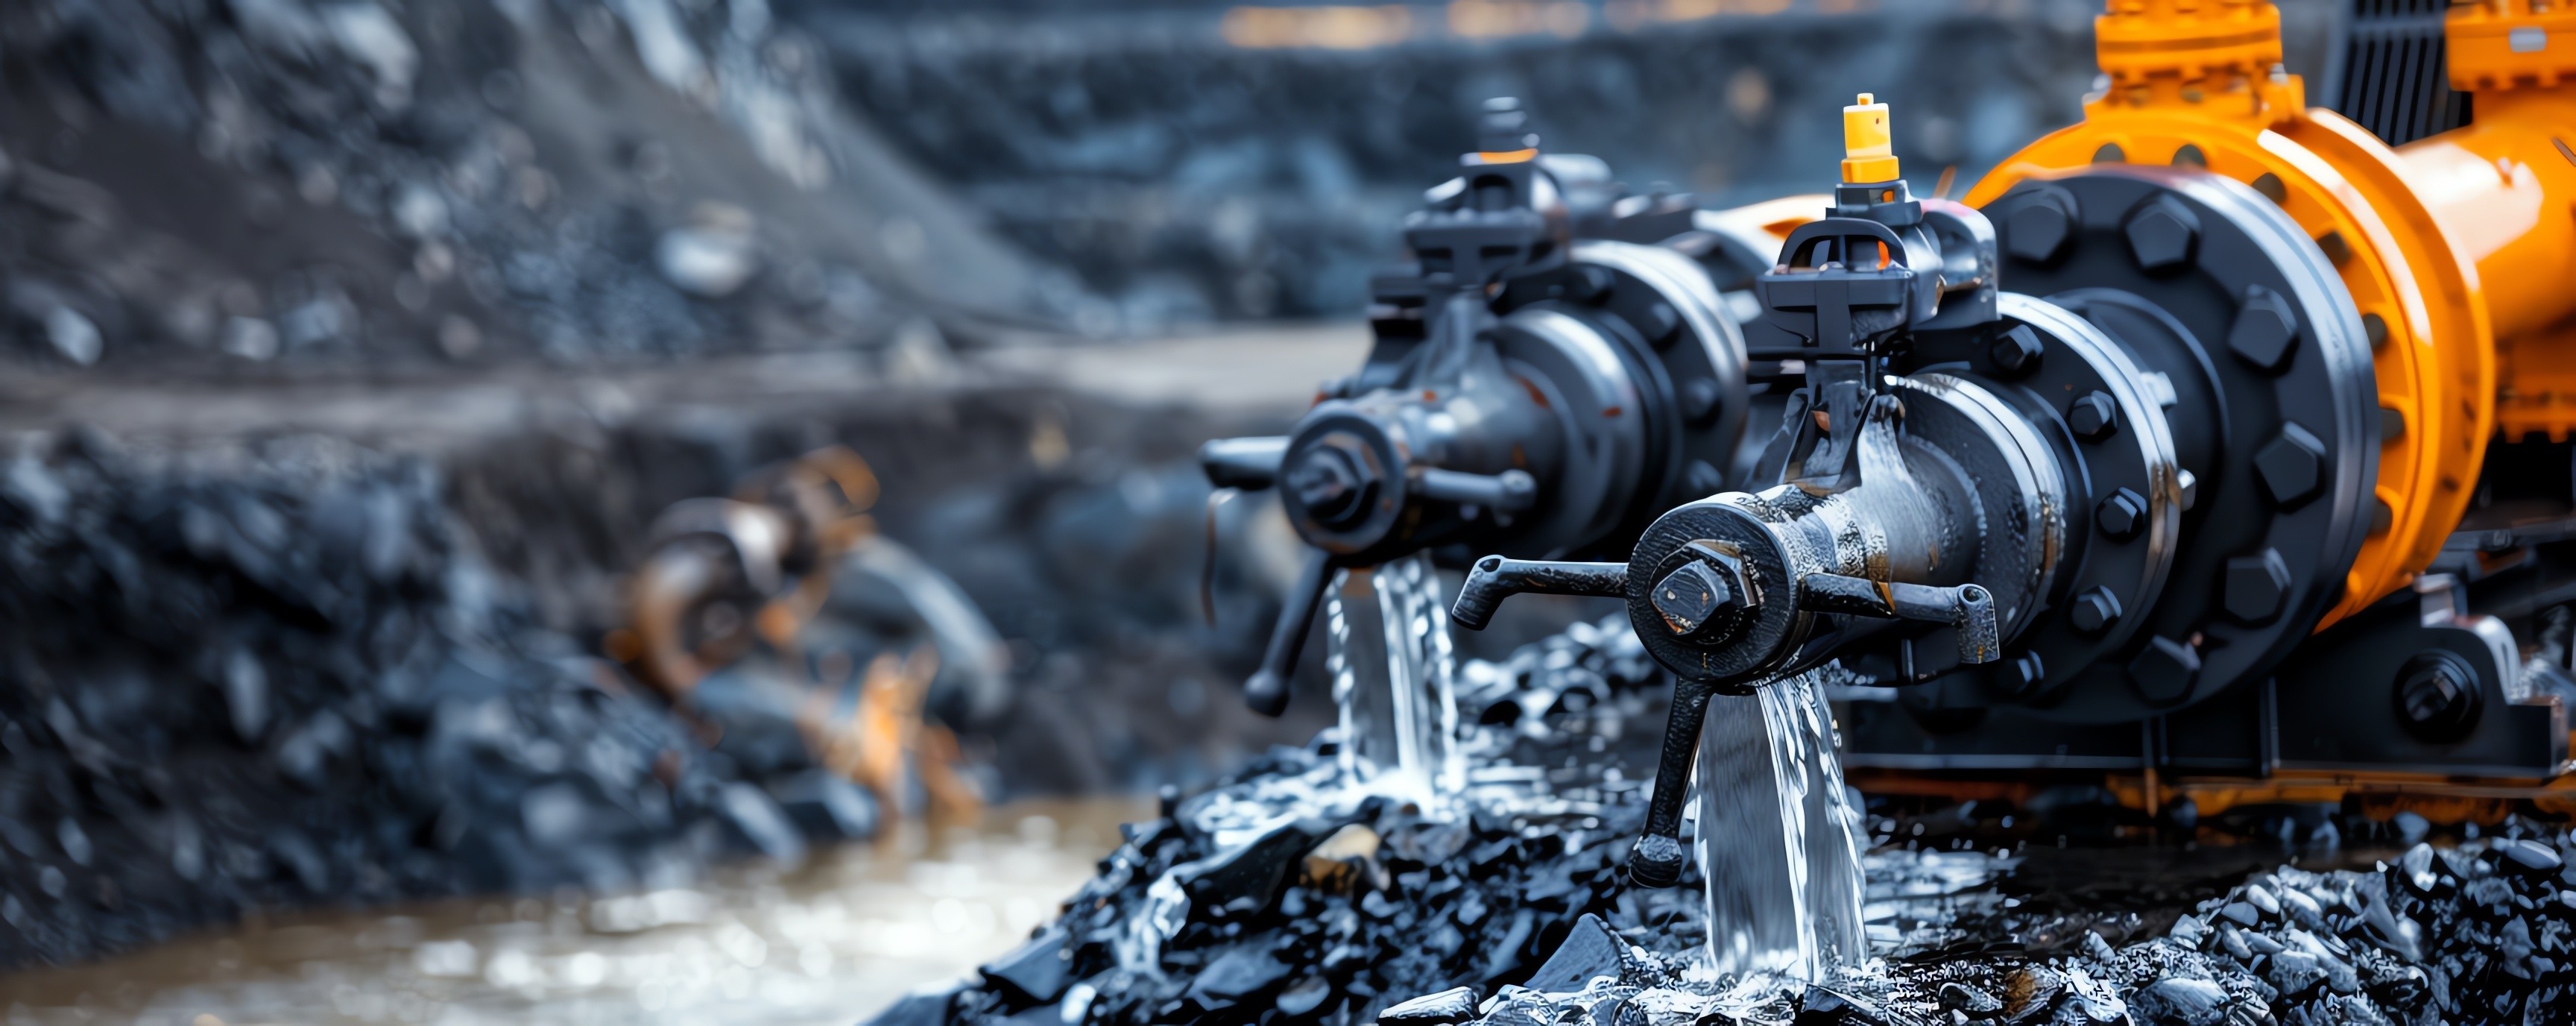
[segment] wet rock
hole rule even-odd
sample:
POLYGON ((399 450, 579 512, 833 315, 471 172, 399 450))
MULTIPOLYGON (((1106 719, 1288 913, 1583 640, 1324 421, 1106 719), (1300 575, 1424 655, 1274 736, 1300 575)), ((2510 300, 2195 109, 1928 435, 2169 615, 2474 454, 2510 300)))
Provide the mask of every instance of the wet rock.
POLYGON ((1475 1016, 1477 1001, 1475 988, 1463 986, 1402 1001, 1380 1012, 1377 1021, 1384 1026, 1444 1026, 1465 1021, 1475 1016))
POLYGON ((262 737, 267 727, 269 705, 266 673, 255 655, 246 649, 236 648, 227 654, 222 673, 221 686, 235 736, 244 743, 254 743, 262 737))
POLYGON ((1366 825, 1355 823, 1345 825, 1308 851, 1303 860, 1300 879, 1303 884, 1324 889, 1348 892, 1364 885, 1373 886, 1377 873, 1375 861, 1380 842, 1379 836, 1366 825))
POLYGON ((1985 991, 1969 984, 1953 981, 1941 986, 1938 992, 1940 1003, 1943 1008, 1964 1013, 1973 1018, 1983 1018, 2004 1010, 2004 1002, 1985 991))
POLYGON ((2515 839, 2499 842, 2495 848, 2512 865, 2523 872, 2536 875, 2554 874, 2562 868, 2564 861, 2558 852, 2549 846, 2530 839, 2515 839))
POLYGON ((1587 913, 1580 917, 1558 948, 1523 985, 1529 989, 1544 992, 1568 992, 1584 990, 1595 978, 1620 976, 1625 966, 1625 943, 1615 936, 1598 916, 1587 913))
POLYGON ((1331 828, 1329 824, 1301 822, 1282 825, 1231 852, 1199 864, 1183 885, 1195 905, 1226 915, 1248 914, 1269 907, 1286 877, 1289 866, 1316 843, 1316 838, 1331 828))
POLYGON ((46 312, 43 319, 44 336, 57 353, 74 364, 85 367, 96 363, 104 351, 104 341, 100 330, 88 317, 66 305, 56 305, 46 312))
POLYGON ((1016 1008, 1053 1002, 1062 997, 1072 982, 1071 967, 1070 933, 1060 926, 1048 926, 1019 948, 981 967, 979 971, 987 982, 998 988, 1016 1008))
POLYGON ((2115 1022, 2127 1016, 2129 1009, 2111 983, 2098 979, 2081 967, 2070 967, 2067 974, 2067 984, 2064 1001, 2060 1006, 2056 1022, 2115 1022))
POLYGON ((763 855, 787 865, 801 864, 806 854, 805 841, 775 802, 755 784, 738 781, 723 785, 718 805, 728 821, 763 855))
POLYGON ((2404 874, 2404 878, 2418 893, 2433 894, 2444 875, 2437 871, 2434 849, 2428 844, 2419 842, 2402 855, 2398 864, 2404 874))
POLYGON ((1309 976, 1285 988, 1275 999, 1274 1006, 1281 1015, 1293 1020, 1309 1018, 1332 996, 1333 989, 1329 979, 1321 976, 1309 976))
POLYGON ((739 290, 758 268, 759 261, 749 213, 735 206, 711 204, 702 206, 691 226, 664 233, 653 251, 657 268, 666 279, 686 292, 704 298, 723 298, 739 290))
POLYGON ((859 839, 875 836, 880 827, 880 811, 874 796, 840 775, 824 769, 813 769, 772 782, 768 787, 778 804, 807 836, 830 838, 859 839))
POLYGON ((1200 972, 1189 988, 1188 995, 1202 1009, 1211 1011, 1229 1008, 1264 994, 1281 984, 1291 971, 1289 966, 1259 947, 1247 946, 1234 949, 1221 956, 1200 972))
POLYGON ((2141 1022, 2163 1026, 2215 1026, 2226 1018, 2227 994, 2218 984, 2205 980, 2168 977, 2141 988, 2129 1004, 2141 1022))

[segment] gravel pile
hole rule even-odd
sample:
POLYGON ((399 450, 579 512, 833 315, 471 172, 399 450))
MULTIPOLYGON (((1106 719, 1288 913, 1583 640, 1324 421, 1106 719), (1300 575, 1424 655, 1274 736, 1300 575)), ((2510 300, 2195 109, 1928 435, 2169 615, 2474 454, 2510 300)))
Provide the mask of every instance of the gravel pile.
POLYGON ((908 998, 874 1020, 881 1026, 945 1023, 1367 1023, 1386 1005, 1429 990, 1521 980, 1590 913, 1640 931, 1682 921, 1694 891, 1627 892, 1618 870, 1626 842, 1643 820, 1643 783, 1620 769, 1651 765, 1651 733, 1623 732, 1625 724, 1662 715, 1651 702, 1652 665, 1622 623, 1582 626, 1495 662, 1462 665, 1462 717, 1482 720, 1470 745, 1469 792, 1456 815, 1427 815, 1416 805, 1346 784, 1328 737, 1305 748, 1277 748, 1215 787, 1185 800, 1168 792, 1162 819, 1130 826, 1126 842, 1026 945, 985 966, 972 984, 908 998))
POLYGON ((1044 320, 1051 316, 1032 267, 979 232, 963 209, 899 164, 839 103, 812 45, 771 18, 762 0, 440 0, 399 4, 369 0, 33 0, 0 10, 0 63, 12 68, 12 90, 0 99, 0 256, 6 333, 23 357, 54 364, 423 364, 529 356, 571 361, 887 343, 923 315, 1044 320))
MULTIPOLYGON (((2079 1024, 2120 1023, 2214 1026, 2564 1022, 2576 973, 2569 967, 2576 934, 2576 838, 2523 822, 2504 839, 2471 840, 2448 850, 2421 843, 2371 870, 2316 872, 2285 866, 2264 870, 2176 915, 2162 934, 2116 947, 2097 932, 2081 929, 2056 957, 2025 957, 2012 936, 1927 950, 1909 936, 1895 957, 1838 972, 1820 985, 1711 978, 1676 935, 1597 943, 1587 971, 1568 976, 1545 974, 1496 990, 1433 995, 1391 1011, 1380 1022, 1661 1026, 1692 1023, 2079 1024)), ((1904 891, 1906 882, 1949 876, 1945 905, 2006 878, 2016 859, 1968 852, 1929 855, 1955 864, 1930 874, 1924 858, 1883 851, 1868 860, 1874 898, 1904 891)), ((2061 916, 2019 922, 2021 929, 2041 934, 2061 916)))
POLYGON ((800 858, 809 836, 867 830, 865 796, 834 778, 792 773, 754 784, 712 764, 678 719, 558 633, 539 629, 502 580, 487 572, 441 503, 439 477, 426 464, 302 437, 165 459, 122 452, 96 434, 72 434, 24 448, 0 468, 0 619, 18 626, 0 638, 0 966, 79 958, 267 907, 486 891, 669 885, 728 852, 800 858))
POLYGON ((1549 8, 1544 18, 1580 17, 1570 38, 1536 24, 1453 32, 1453 20, 1484 16, 1437 4, 1375 6, 1336 24, 1393 16, 1405 27, 1383 45, 1333 48, 1235 44, 1264 8, 1177 2, 1054 4, 1001 0, 851 4, 819 0, 777 0, 824 43, 849 101, 1024 248, 1076 270, 1107 305, 1092 318, 1135 327, 1217 318, 1356 314, 1365 306, 1369 272, 1401 255, 1395 226, 1472 146, 1473 111, 1489 96, 1520 96, 1551 151, 1598 155, 1641 193, 1658 183, 1726 205, 1814 191, 1841 153, 1836 112, 1854 88, 1874 87, 1899 106, 1898 148, 1919 194, 1930 195, 1945 166, 1958 166, 1958 190, 2039 132, 2075 119, 2094 70, 2090 32, 2098 2, 2044 0, 2001 7, 1893 0, 1834 17, 1835 5, 1799 3, 1666 23, 1620 4, 1549 8))

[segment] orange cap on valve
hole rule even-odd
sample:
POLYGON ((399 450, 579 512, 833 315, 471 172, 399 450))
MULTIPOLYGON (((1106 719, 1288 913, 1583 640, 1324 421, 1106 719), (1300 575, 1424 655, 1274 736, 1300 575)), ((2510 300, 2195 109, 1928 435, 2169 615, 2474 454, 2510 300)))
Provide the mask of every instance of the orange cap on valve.
POLYGON ((1899 161, 1892 154, 1892 148, 1888 105, 1875 101, 1872 94, 1860 93, 1856 103, 1843 109, 1846 155, 1841 164, 1842 178, 1845 183, 1864 184, 1892 181, 1900 177, 1899 161))

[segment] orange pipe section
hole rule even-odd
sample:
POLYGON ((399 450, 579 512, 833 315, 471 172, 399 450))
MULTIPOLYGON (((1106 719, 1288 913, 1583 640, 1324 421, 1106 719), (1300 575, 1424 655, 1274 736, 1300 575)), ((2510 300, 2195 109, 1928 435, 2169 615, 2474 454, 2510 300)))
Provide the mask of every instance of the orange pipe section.
POLYGON ((2499 361, 2498 432, 2510 440, 2536 434, 2560 441, 2576 431, 2576 157, 2576 5, 2539 0, 2485 0, 2452 6, 2446 24, 2448 65, 2453 89, 2473 93, 2473 124, 2400 148, 2407 183, 2429 206, 2449 237, 2475 262, 2494 331, 2499 361))

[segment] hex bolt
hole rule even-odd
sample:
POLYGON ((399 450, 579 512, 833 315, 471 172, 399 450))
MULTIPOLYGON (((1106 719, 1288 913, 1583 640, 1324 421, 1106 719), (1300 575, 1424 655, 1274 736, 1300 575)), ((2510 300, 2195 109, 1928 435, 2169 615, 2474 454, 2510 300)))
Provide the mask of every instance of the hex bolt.
POLYGON ((2268 546, 2255 555, 2235 557, 2227 560, 2223 577, 2223 607, 2229 615, 2249 625, 2265 623, 2277 617, 2284 607, 2292 582, 2292 575, 2278 550, 2268 546))
POLYGON ((2013 694, 2026 694, 2044 681, 2046 674, 2044 663, 2038 651, 2028 651, 2010 662, 2003 671, 2001 678, 2007 690, 2013 694))
POLYGON ((1695 425, 1704 425, 1711 421, 1719 411, 1721 403, 1721 389, 1717 381, 1710 378, 1694 378, 1683 385, 1680 391, 1682 410, 1687 421, 1695 425))
POLYGON ((2145 498, 2133 490, 2122 486, 2098 503, 2096 513, 2096 525, 2105 536, 2115 540, 2127 540, 2136 536, 2146 526, 2149 510, 2145 498))
POLYGON ((2070 604, 2069 621, 2078 633, 2091 637, 2099 637, 2116 624, 2121 614, 2121 607, 2117 598, 2107 587, 2097 586, 2078 595, 2070 604))
POLYGON ((2077 437, 2088 442, 2098 442, 2110 436, 2116 424, 2116 409, 2112 399, 2105 393, 2097 390, 2078 397, 2069 403, 2066 422, 2077 437))
POLYGON ((2294 421, 2283 425, 2282 433, 2258 449, 2253 459, 2258 478, 2274 504, 2285 510, 2295 509, 2314 497, 2323 483, 2325 450, 2322 442, 2294 421))
POLYGON ((1674 308, 1665 302, 1658 300, 1641 312, 1632 325, 1657 349, 1669 348, 1677 338, 1682 321, 1674 308))
POLYGON ((2014 258, 2037 264, 2050 264, 2063 250, 2072 234, 2073 222, 2065 210, 2042 195, 2024 203, 2005 217, 2003 228, 2006 252, 2014 258))
POLYGON ((2141 269, 2152 273, 2175 270, 2189 264, 2193 258, 2199 227, 2197 215, 2170 196, 2159 195, 2132 212, 2123 225, 2122 231, 2134 260, 2141 269))
POLYGON ((1738 598, 1736 591, 1716 570, 1703 561, 1694 560, 1679 567, 1655 585, 1650 600, 1674 634, 1685 637, 1697 634, 1738 598))
POLYGON ((2297 346, 2297 321, 2294 311, 2282 296, 2260 285, 2248 286, 2245 299, 2231 325, 2227 338, 2228 348, 2248 364, 2269 374, 2277 374, 2285 369, 2297 346))
POLYGON ((1376 476, 1347 452, 1327 444, 1305 450, 1280 476, 1285 489, 1308 514, 1327 527, 1346 528, 1362 519, 1376 490, 1376 476))
POLYGON ((2162 636, 2149 638, 2148 646, 2125 667, 2128 681, 2140 696, 2151 704, 2168 705, 2188 697, 2196 682, 2201 663, 2197 650, 2187 643, 2162 636))
POLYGON ((1606 301, 1612 294, 1615 280, 1611 272, 1605 268, 1587 265, 1575 268, 1567 285, 1568 294, 1581 302, 1596 304, 1606 301))
POLYGON ((2035 332, 2027 326, 2017 326, 1999 335, 1990 343, 1989 356, 2003 375, 2017 377, 2035 370, 2044 351, 2043 345, 2035 332))
POLYGON ((2481 706, 2478 676, 2464 657, 2445 649, 2421 651, 2400 667, 2391 696, 2401 727, 2420 740, 2438 743, 2458 740, 2475 727, 2481 706))

